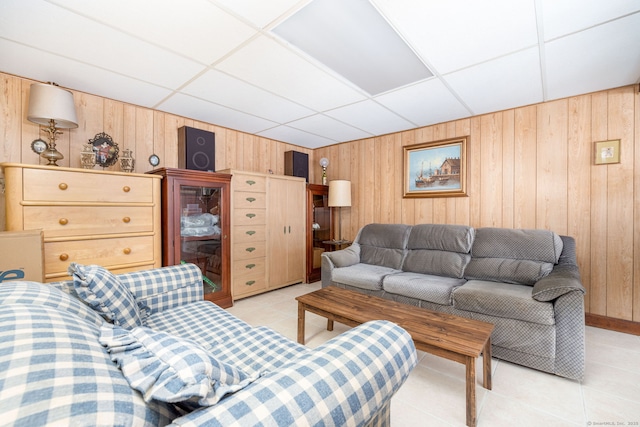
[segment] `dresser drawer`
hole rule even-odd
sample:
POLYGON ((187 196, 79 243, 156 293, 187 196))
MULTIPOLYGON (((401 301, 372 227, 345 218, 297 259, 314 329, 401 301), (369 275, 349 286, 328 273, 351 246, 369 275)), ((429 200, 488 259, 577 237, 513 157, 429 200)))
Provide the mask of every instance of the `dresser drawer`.
POLYGON ((251 209, 256 208, 266 208, 266 193, 254 192, 247 192, 244 191, 240 192, 235 192, 233 195, 233 199, 234 209, 245 208, 251 209))
POLYGON ((24 206, 24 229, 43 229, 45 238, 71 236, 143 232, 153 232, 153 207, 139 207, 127 206, 123 207, 113 206, 24 206))
POLYGON ((255 258, 265 257, 266 253, 266 241, 255 241, 257 242, 237 243, 233 243, 233 260, 245 260, 255 258))
POLYGON ((232 241, 234 244, 254 242, 261 241, 266 241, 266 225, 247 225, 245 226, 234 226, 233 229, 232 241))
POLYGON ((234 192, 242 191, 257 192, 266 192, 266 177, 264 176, 245 175, 240 173, 234 173, 232 180, 233 180, 233 184, 234 192))
POLYGON ((237 226, 252 225, 266 225, 266 209, 234 209, 233 214, 233 224, 237 226))
POLYGON ((56 242, 46 242, 44 246, 45 258, 45 268, 46 274, 53 274, 66 271, 70 262, 76 262, 82 264, 95 264, 107 267, 111 266, 149 261, 152 264, 154 260, 154 236, 149 236, 113 238, 90 240, 76 240, 56 242))
POLYGON ((23 195, 25 201, 91 202, 125 202, 148 203, 152 202, 154 178, 147 178, 143 176, 113 175, 41 169, 23 169, 23 195))
POLYGON ((233 275, 232 286, 234 297, 242 296, 243 295, 256 293, 265 290, 267 286, 264 261, 263 263, 257 264, 251 268, 244 268, 235 270, 233 275))

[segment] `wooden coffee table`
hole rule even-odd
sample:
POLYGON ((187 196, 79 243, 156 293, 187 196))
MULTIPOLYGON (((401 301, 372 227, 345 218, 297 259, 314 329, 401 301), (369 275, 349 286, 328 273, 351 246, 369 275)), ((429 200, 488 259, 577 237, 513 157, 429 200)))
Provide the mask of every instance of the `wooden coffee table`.
POLYGON ((352 327, 373 320, 389 320, 404 328, 411 336, 417 349, 464 364, 466 368, 466 424, 472 427, 476 425, 476 377, 475 362, 478 355, 483 354, 483 387, 491 390, 491 342, 490 337, 495 325, 449 314, 441 313, 368 295, 331 286, 295 298, 298 302, 298 343, 305 344, 305 312, 309 311, 328 319, 327 330, 333 330, 334 320, 352 327))

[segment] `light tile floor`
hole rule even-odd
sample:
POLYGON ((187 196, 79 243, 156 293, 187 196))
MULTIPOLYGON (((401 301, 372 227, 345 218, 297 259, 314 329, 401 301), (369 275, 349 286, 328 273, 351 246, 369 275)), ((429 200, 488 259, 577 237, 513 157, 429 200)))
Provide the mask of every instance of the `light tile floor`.
MULTIPOLYGON (((594 426, 603 425, 626 426, 640 426, 640 337, 587 326, 586 339, 586 375, 582 382, 573 381, 496 359, 492 361, 493 389, 489 391, 481 387, 482 376, 481 358, 477 366, 477 402, 478 426, 594 426)), ((392 401, 392 425, 398 427, 425 426, 465 426, 465 378, 463 365, 418 351, 419 363, 392 401)), ((295 297, 320 288, 320 282, 310 284, 300 284, 237 301, 229 311, 254 326, 262 325, 270 327, 293 340, 297 339, 297 303, 295 297)), ((347 330, 347 326, 336 323, 333 332, 326 331, 326 320, 311 313, 306 314, 306 345, 314 347, 347 330)))

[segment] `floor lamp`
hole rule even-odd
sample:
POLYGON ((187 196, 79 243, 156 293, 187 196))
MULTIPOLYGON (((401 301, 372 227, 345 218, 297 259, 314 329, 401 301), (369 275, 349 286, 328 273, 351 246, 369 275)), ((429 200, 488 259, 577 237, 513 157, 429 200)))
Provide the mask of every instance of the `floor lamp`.
POLYGON ((346 180, 334 180, 329 182, 328 207, 337 207, 339 211, 338 220, 338 234, 339 232, 338 242, 342 242, 341 225, 341 207, 351 207, 351 182, 346 180))

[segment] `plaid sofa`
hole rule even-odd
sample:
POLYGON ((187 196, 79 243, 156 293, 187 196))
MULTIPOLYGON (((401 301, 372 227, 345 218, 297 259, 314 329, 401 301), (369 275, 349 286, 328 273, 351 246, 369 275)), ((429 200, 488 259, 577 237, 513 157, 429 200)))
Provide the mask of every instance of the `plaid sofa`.
POLYGON ((532 230, 497 228, 475 228, 459 225, 429 224, 410 225, 396 224, 369 224, 362 228, 351 246, 342 250, 322 253, 322 286, 333 285, 432 310, 485 321, 495 325, 492 337, 492 355, 497 358, 576 380, 583 379, 585 366, 585 337, 584 288, 581 283, 576 258, 574 239, 545 230, 532 230))
POLYGON ((172 341, 186 339, 203 349, 222 364, 242 371, 254 378, 248 385, 224 396, 212 406, 194 407, 152 399, 132 388, 113 357, 101 343, 106 329, 114 335, 132 331, 112 325, 87 304, 79 300, 72 281, 47 284, 28 282, 11 282, 0 285, 0 412, 3 425, 28 426, 60 425, 69 426, 238 426, 339 425, 360 426, 389 425, 390 399, 403 383, 417 362, 415 347, 407 332, 392 323, 381 321, 371 322, 352 329, 314 349, 300 345, 265 327, 252 327, 214 304, 203 300, 201 275, 196 266, 188 264, 120 275, 116 276, 132 293, 138 305, 146 309, 145 330, 161 332, 172 341))

